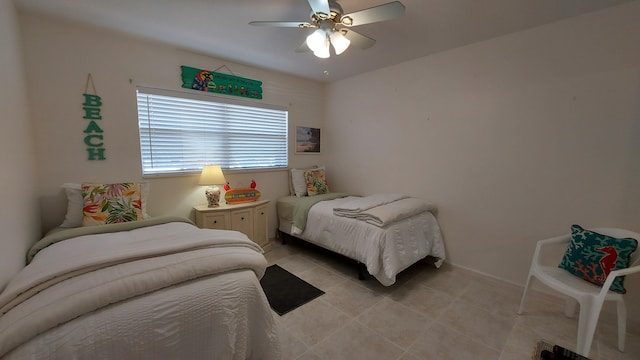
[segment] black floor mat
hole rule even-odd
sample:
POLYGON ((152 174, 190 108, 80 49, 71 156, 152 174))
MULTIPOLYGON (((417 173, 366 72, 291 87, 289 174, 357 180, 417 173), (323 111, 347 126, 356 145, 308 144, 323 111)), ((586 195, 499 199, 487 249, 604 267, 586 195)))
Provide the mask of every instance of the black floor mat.
POLYGON ((287 271, 276 264, 269 266, 260 282, 271 307, 280 315, 284 314, 316 298, 324 293, 324 292, 287 271))

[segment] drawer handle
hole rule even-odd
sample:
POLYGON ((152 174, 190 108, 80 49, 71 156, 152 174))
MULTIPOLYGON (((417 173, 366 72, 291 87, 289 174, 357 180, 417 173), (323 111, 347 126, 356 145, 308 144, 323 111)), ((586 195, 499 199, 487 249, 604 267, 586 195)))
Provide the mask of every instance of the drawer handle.
POLYGON ((216 224, 217 224, 217 220, 214 220, 213 223, 216 224))
POLYGON ((264 212, 261 212, 261 215, 264 215, 264 212))
POLYGON ((246 218, 242 217, 241 216, 241 220, 244 220, 246 218))

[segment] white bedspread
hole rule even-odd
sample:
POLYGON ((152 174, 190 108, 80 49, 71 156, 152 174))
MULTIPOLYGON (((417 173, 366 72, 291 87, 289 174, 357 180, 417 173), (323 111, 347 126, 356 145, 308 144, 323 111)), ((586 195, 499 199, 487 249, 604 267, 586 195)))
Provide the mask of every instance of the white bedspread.
POLYGON ((56 327, 33 338, 5 355, 2 360, 48 359, 133 360, 173 360, 177 359, 200 360, 218 359, 223 360, 243 360, 282 359, 275 349, 278 339, 271 311, 257 279, 251 270, 239 270, 208 277, 167 288, 95 311, 56 327))
MULTIPOLYGON (((94 340, 112 337, 118 342, 128 337, 139 338, 141 344, 153 337, 159 326, 179 327, 202 326, 199 318, 211 317, 228 322, 233 318, 241 332, 233 332, 235 325, 228 323, 214 324, 221 327, 209 335, 212 346, 218 344, 226 348, 210 349, 209 353, 230 354, 224 359, 276 359, 279 351, 274 323, 265 298, 257 281, 264 273, 266 263, 260 248, 239 232, 200 229, 188 223, 173 222, 122 232, 81 236, 56 243, 40 251, 31 263, 11 281, 0 296, 0 357, 14 349, 10 355, 20 358, 17 354, 41 351, 39 346, 30 350, 30 345, 39 344, 49 351, 58 347, 62 348, 79 339, 65 337, 64 325, 75 332, 79 327, 92 332, 83 336, 94 340), (216 274, 247 273, 253 277, 253 289, 236 289, 230 292, 213 295, 218 299, 226 297, 225 306, 235 303, 236 314, 232 317, 189 313, 173 313, 168 307, 178 308, 170 302, 165 304, 163 292, 177 301, 186 301, 196 294, 184 293, 169 294, 179 287, 197 286, 198 280, 213 280, 216 274), (109 317, 100 318, 101 311, 116 316, 128 313, 137 314, 131 310, 152 298, 156 308, 147 311, 161 310, 157 319, 135 317, 130 320, 141 325, 135 332, 125 334, 121 328, 95 328, 109 326, 109 317), (184 324, 175 324, 168 321, 177 316, 187 316, 184 324), (251 328, 252 317, 264 317, 254 324, 263 328, 251 328), (51 343, 51 336, 59 338, 60 344, 51 343)), ((172 344, 152 344, 168 354, 172 344)), ((99 348, 92 340, 88 349, 70 349, 74 351, 92 351, 99 348)), ((106 358, 123 358, 109 354, 101 354, 106 358)), ((233 307, 216 311, 234 311, 233 307)), ((213 325, 205 325, 212 331, 213 325)), ((177 349, 185 349, 184 344, 177 349)))
POLYGON ((424 211, 394 222, 383 228, 352 218, 336 216, 332 213, 334 208, 344 208, 346 204, 359 198, 351 196, 317 203, 310 209, 305 230, 298 237, 361 262, 366 265, 368 272, 384 285, 388 286, 394 283, 398 273, 419 260, 429 255, 439 258, 435 266, 440 266, 446 257, 444 245, 439 225, 433 213, 429 211, 424 211))

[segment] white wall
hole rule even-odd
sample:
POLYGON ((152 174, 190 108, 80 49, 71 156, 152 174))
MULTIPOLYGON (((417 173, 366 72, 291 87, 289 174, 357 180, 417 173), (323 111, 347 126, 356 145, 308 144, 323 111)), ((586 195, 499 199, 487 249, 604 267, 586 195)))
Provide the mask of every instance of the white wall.
POLYGON ((0 165, 0 198, 2 202, 0 209, 0 228, 2 232, 0 239, 0 291, 6 284, 7 280, 25 265, 25 255, 29 246, 37 240, 40 235, 40 226, 38 208, 35 163, 31 130, 28 117, 26 101, 27 97, 23 69, 17 15, 11 0, 0 0, 0 84, 0 165))
MULTIPOLYGON (((324 116, 322 84, 269 71, 253 68, 104 30, 54 19, 26 12, 20 18, 28 81, 33 112, 32 116, 41 176, 39 186, 44 230, 62 223, 66 202, 61 186, 64 182, 87 182, 142 181, 137 121, 135 85, 181 90, 180 64, 213 70, 224 64, 237 75, 263 81, 263 103, 289 107, 290 166, 301 166, 321 161, 321 156, 295 156, 293 147, 295 125, 318 126, 324 116), (88 72, 92 74, 98 94, 102 99, 100 127, 104 130, 106 157, 105 161, 88 161, 83 131, 86 126, 81 106, 88 72)), ((151 187, 149 211, 152 216, 172 214, 193 218, 192 206, 206 203, 204 188, 197 186, 197 176, 150 179, 151 187)), ((273 200, 288 193, 287 171, 249 173, 227 173, 226 177, 234 188, 247 186, 255 178, 263 198, 273 200)), ((270 232, 273 237, 276 227, 275 201, 271 203, 270 232)))
MULTIPOLYGON (((437 204, 449 258, 452 263, 521 284, 525 281, 536 240, 568 232, 572 223, 588 226, 617 226, 639 231, 640 166, 637 161, 640 147, 640 2, 636 2, 415 60, 331 84, 327 90, 327 117, 325 121, 326 159, 331 166, 332 189, 368 194, 383 191, 409 193, 437 204)), ((635 278, 630 305, 630 312, 640 319, 640 279, 635 278)))

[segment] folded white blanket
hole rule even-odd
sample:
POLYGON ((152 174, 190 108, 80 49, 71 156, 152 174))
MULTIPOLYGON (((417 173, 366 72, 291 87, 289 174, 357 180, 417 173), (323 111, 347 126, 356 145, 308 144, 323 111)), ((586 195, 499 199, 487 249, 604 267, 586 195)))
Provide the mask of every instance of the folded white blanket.
POLYGON ((405 198, 393 202, 372 208, 363 213, 363 220, 376 226, 383 227, 395 222, 425 211, 435 212, 436 208, 435 206, 427 203, 424 200, 415 198, 405 198))
POLYGON ((435 213, 437 209, 434 205, 428 203, 421 199, 408 197, 403 195, 393 194, 377 194, 354 200, 344 205, 340 208, 334 208, 334 215, 339 216, 346 217, 364 221, 379 227, 384 227, 390 224, 425 211, 429 211, 435 213))
POLYGON ((393 193, 381 193, 357 198, 346 203, 341 207, 333 209, 335 215, 349 217, 356 215, 374 207, 390 203, 402 199, 406 198, 409 196, 393 193))

